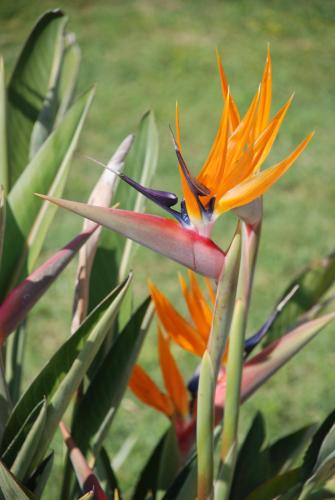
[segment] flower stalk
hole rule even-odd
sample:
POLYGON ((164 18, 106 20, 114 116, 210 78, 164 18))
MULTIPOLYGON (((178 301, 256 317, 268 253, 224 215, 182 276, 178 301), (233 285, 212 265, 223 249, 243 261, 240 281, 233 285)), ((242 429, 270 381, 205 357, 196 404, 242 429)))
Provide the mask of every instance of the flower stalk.
POLYGON ((238 265, 240 258, 241 235, 238 228, 227 254, 225 270, 220 274, 216 296, 213 318, 207 348, 203 356, 201 364, 198 395, 197 414, 197 446, 198 468, 198 500, 212 498, 214 461, 213 455, 214 400, 216 383, 226 344, 236 289, 238 265))
POLYGON ((227 384, 224 414, 224 422, 220 455, 221 457, 217 482, 215 486, 215 500, 227 500, 229 496, 237 455, 237 440, 239 417, 241 384, 243 367, 245 338, 246 327, 252 283, 259 241, 261 221, 257 225, 253 226, 241 223, 241 253, 235 302, 229 336, 230 341, 226 374, 227 384))

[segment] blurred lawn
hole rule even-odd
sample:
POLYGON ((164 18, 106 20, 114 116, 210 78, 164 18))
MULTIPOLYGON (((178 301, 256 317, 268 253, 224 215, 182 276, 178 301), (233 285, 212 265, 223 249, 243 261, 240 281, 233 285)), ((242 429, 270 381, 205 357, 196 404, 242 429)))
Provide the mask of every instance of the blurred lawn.
MULTIPOLYGON (((316 129, 315 138, 292 170, 265 196, 265 217, 249 331, 257 327, 267 316, 273 304, 295 272, 311 259, 334 250, 335 204, 334 160, 335 76, 335 3, 331 0, 297 1, 188 1, 78 1, 53 3, 45 0, 42 8, 64 7, 70 18, 70 29, 76 33, 82 50, 81 90, 96 82, 97 95, 86 126, 65 195, 85 201, 100 171, 82 157, 86 154, 106 161, 120 140, 135 127, 143 112, 150 108, 155 111, 160 134, 160 157, 155 186, 179 192, 175 159, 167 124, 173 123, 175 100, 180 102, 184 151, 188 162, 195 170, 201 166, 211 143, 219 118, 221 99, 214 54, 214 47, 220 48, 233 94, 243 112, 259 83, 265 59, 267 43, 272 45, 275 111, 294 90, 295 98, 270 159, 273 163, 288 154, 310 130, 316 129)), ((332 374, 335 360, 333 345, 334 327, 330 327, 243 408, 243 420, 245 424, 257 407, 266 411, 270 430, 281 433, 322 417, 332 408, 334 399, 332 374)), ((24 378, 27 385, 47 358, 68 334, 71 309, 74 269, 72 265, 31 314, 29 338, 28 367, 24 378)), ((166 424, 164 418, 144 408, 131 398, 127 398, 114 424, 108 447, 115 452, 127 435, 137 437, 133 455, 120 472, 120 479, 127 487, 132 484, 142 458, 148 454, 166 424)), ((37 17, 42 11, 40 2, 2 0, 0 7, 0 51, 5 57, 7 72, 11 69, 19 48, 37 17)), ((137 296, 142 296, 149 276, 169 295, 176 298, 178 291, 176 280, 178 266, 140 248, 134 264, 137 296)), ((81 221, 74 216, 59 213, 47 240, 46 253, 61 245, 80 229, 81 221)), ((157 375, 155 336, 152 332, 142 356, 145 364, 157 375)), ((228 216, 219 223, 216 235, 227 242, 232 229, 232 218, 228 216)), ((57 469, 49 488, 49 498, 57 498, 57 469)), ((60 443, 56 442, 56 449, 61 453, 60 443)))

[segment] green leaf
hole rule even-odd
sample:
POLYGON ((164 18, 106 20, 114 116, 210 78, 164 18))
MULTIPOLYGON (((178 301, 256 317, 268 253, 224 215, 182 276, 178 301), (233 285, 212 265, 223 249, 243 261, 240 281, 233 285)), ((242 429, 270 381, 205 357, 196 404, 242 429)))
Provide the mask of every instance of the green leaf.
POLYGON ((301 479, 301 468, 297 468, 292 470, 288 471, 269 480, 257 487, 251 494, 246 497, 246 500, 267 500, 271 499, 276 498, 280 495, 284 494, 297 485, 301 479))
POLYGON ((312 473, 315 468, 322 445, 328 434, 331 430, 335 422, 335 409, 327 417, 321 425, 313 437, 310 445, 306 452, 304 459, 303 466, 303 473, 306 480, 312 473))
POLYGON ((104 447, 102 447, 97 458, 95 467, 97 471, 97 476, 101 483, 104 490, 109 498, 114 498, 115 492, 117 491, 120 499, 121 498, 120 491, 117 478, 112 467, 108 454, 104 447))
POLYGON ((264 340, 263 345, 267 345, 272 341, 282 336, 288 329, 296 324, 302 314, 306 312, 315 306, 332 285, 335 279, 335 252, 322 259, 314 261, 300 273, 297 277, 287 288, 278 303, 292 290, 295 285, 299 286, 297 291, 286 305, 285 308, 274 322, 264 340))
POLYGON ((16 283, 32 269, 40 250, 55 211, 52 207, 42 204, 39 198, 32 195, 35 191, 61 194, 64 187, 71 158, 78 141, 83 124, 94 95, 94 89, 79 98, 67 113, 63 120, 44 143, 38 153, 26 168, 8 197, 8 201, 4 251, 3 257, 4 263, 0 279, 0 287, 4 296, 9 287, 13 287, 16 283))
POLYGON ((167 491, 162 500, 194 500, 197 495, 197 465, 196 454, 194 453, 187 462, 182 468, 179 472, 172 484, 167 491))
POLYGON ((20 396, 23 373, 23 366, 26 349, 26 339, 27 341, 26 329, 27 325, 25 320, 7 339, 6 344, 6 379, 8 382, 9 393, 12 404, 16 404, 20 396))
POLYGON ((128 288, 131 276, 108 295, 90 315, 77 331, 58 350, 52 357, 30 385, 15 407, 7 424, 2 444, 2 450, 5 450, 16 434, 18 429, 24 422, 34 406, 45 396, 50 404, 45 429, 41 438, 41 445, 34 460, 38 461, 43 458, 60 420, 69 403, 101 345, 113 324, 123 298, 128 288))
MULTIPOLYGON (((304 475, 305 477, 309 477, 303 490, 302 495, 303 495, 306 488, 308 492, 312 491, 316 488, 322 486, 335 475, 335 411, 333 411, 327 418, 316 433, 306 454, 303 467, 304 475)), ((308 497, 302 496, 304 498, 308 497)))
POLYGON ((4 63, 2 57, 0 57, 0 184, 7 194, 8 190, 8 169, 7 146, 7 141, 6 118, 7 111, 6 108, 6 102, 7 94, 6 96, 5 78, 4 63))
POLYGON ((75 94, 75 91, 78 78, 81 56, 80 49, 76 40, 74 33, 66 33, 64 36, 64 45, 62 65, 59 77, 58 87, 59 105, 56 120, 56 124, 57 126, 72 103, 73 98, 75 94))
POLYGON ((245 499, 248 494, 260 484, 269 478, 271 474, 271 466, 268 455, 264 450, 266 442, 266 436, 265 423, 262 414, 258 412, 255 416, 238 455, 231 492, 231 498, 238 500, 245 499))
MULTIPOLYGON (((103 228, 101 235, 100 243, 97 250, 90 278, 89 311, 117 284, 129 265, 133 249, 133 243, 129 242, 125 242, 125 238, 103 228), (119 266, 122 260, 122 267, 119 266), (104 279, 100 279, 103 275, 104 279)), ((138 128, 135 138, 134 144, 127 158, 124 171, 128 176, 136 178, 141 184, 149 185, 157 166, 158 148, 158 135, 154 117, 152 113, 146 113, 143 117, 138 128)), ((120 182, 117 190, 114 196, 114 200, 120 203, 120 208, 130 210, 143 211, 145 202, 145 198, 125 183, 120 182)))
POLYGON ((37 449, 40 443, 41 437, 46 423, 47 413, 47 401, 44 400, 38 415, 31 428, 21 448, 16 456, 14 463, 11 467, 11 471, 15 476, 18 479, 22 481, 32 472, 31 467, 32 460, 37 449))
POLYGON ((20 451, 35 422, 39 415, 45 400, 43 397, 35 406, 29 414, 25 420, 22 425, 16 428, 16 432, 13 438, 6 448, 1 454, 1 459, 8 468, 10 469, 16 457, 20 451))
POLYGON ((12 499, 27 500, 35 498, 30 492, 17 482, 13 475, 8 471, 4 465, 0 461, 0 491, 3 495, 4 500, 14 500, 12 499))
POLYGON ((128 384, 128 380, 151 322, 153 312, 152 307, 148 309, 151 298, 147 298, 129 320, 123 331, 118 336, 112 347, 100 366, 79 404, 72 427, 73 437, 84 454, 90 446, 97 456, 98 455, 107 432, 111 424, 128 384), (105 380, 109 380, 107 386, 105 380))
POLYGON ((285 472, 296 463, 305 447, 305 446, 310 439, 315 430, 315 424, 304 427, 279 439, 268 447, 268 451, 270 458, 272 474, 275 475, 285 472))
POLYGON ((25 483, 29 490, 33 492, 37 498, 41 498, 43 492, 50 475, 52 468, 54 460, 54 452, 51 452, 40 464, 36 469, 34 473, 25 483))
POLYGON ((173 480, 177 473, 180 462, 180 458, 177 446, 175 431, 171 425, 159 441, 149 458, 141 473, 132 498, 134 500, 145 500, 150 494, 150 498, 155 498, 158 490, 165 490, 171 485, 173 480))
POLYGON ((16 65, 8 87, 8 156, 10 163, 10 187, 12 187, 29 161, 32 131, 35 123, 39 118, 48 93, 55 84, 57 74, 53 74, 54 68, 61 56, 63 32, 67 20, 60 10, 54 10, 45 13, 37 22, 25 44, 16 65))

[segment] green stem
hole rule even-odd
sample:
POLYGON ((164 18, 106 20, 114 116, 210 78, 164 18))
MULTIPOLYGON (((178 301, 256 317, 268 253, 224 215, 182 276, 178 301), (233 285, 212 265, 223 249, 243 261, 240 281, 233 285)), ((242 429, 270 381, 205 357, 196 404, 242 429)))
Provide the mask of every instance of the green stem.
POLYGON ((206 350, 203 356, 201 364, 198 393, 198 397, 197 406, 198 404, 196 437, 197 443, 197 467, 198 471, 197 480, 197 500, 204 500, 212 498, 214 464, 213 457, 214 450, 213 433, 214 414, 213 395, 215 389, 213 367, 208 351, 206 350))
POLYGON ((234 473, 237 455, 237 438, 239 418, 240 400, 240 391, 242 375, 245 335, 252 283, 258 247, 260 231, 260 225, 253 227, 242 223, 241 228, 241 257, 235 303, 229 336, 230 341, 227 368, 226 372, 227 384, 225 401, 224 420, 224 424, 222 437, 221 456, 218 478, 215 489, 215 500, 225 500, 228 498, 234 473))
POLYGON ((215 381, 216 380, 221 366, 222 357, 225 349, 231 321, 235 297, 240 257, 241 241, 240 227, 239 225, 227 254, 225 265, 219 278, 211 328, 207 349, 213 365, 215 381))
POLYGON ((202 500, 212 498, 213 492, 213 479, 214 461, 213 452, 214 448, 213 441, 214 406, 215 385, 219 371, 229 329, 236 289, 241 238, 239 229, 235 235, 226 257, 226 262, 219 279, 210 335, 208 342, 208 347, 202 358, 200 374, 197 407, 197 424, 198 490, 197 499, 202 500))

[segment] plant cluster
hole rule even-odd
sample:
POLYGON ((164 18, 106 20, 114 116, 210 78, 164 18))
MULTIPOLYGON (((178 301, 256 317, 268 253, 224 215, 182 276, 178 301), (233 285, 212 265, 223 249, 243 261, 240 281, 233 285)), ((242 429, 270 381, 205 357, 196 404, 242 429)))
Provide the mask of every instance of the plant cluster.
POLYGON ((272 313, 257 332, 247 336, 247 323, 263 217, 262 196, 292 165, 313 137, 310 133, 289 156, 270 168, 260 170, 272 147, 293 98, 271 118, 272 82, 271 58, 268 52, 261 83, 245 115, 241 117, 232 95, 218 53, 217 59, 224 104, 218 131, 207 159, 197 176, 192 174, 182 154, 178 106, 173 141, 183 194, 180 204, 175 193, 149 188, 158 159, 158 136, 152 112, 143 116, 135 136, 127 136, 110 159, 86 203, 61 199, 72 158, 94 94, 94 89, 76 97, 80 53, 74 34, 67 32, 67 17, 57 9, 41 16, 25 44, 7 86, 2 62, 0 66, 0 179, 1 183, 0 230, 1 263, 0 276, 0 348, 0 490, 5 500, 41 498, 53 466, 52 440, 59 429, 67 449, 59 492, 60 498, 117 499, 130 495, 121 491, 105 442, 127 387, 145 404, 166 415, 168 426, 135 482, 131 497, 135 500, 154 498, 186 500, 293 499, 334 498, 331 481, 335 472, 335 411, 319 425, 310 425, 287 435, 267 439, 264 415, 257 413, 242 443, 239 434, 240 406, 335 317, 331 291, 335 278, 335 259, 333 254, 310 264, 291 282, 274 307, 272 313), (78 257, 72 322, 67 340, 55 352, 26 389, 21 391, 28 313, 77 253, 78 257), (181 274, 180 285, 188 316, 183 315, 152 281, 149 285, 150 295, 140 304, 133 303, 132 290, 133 273, 129 272, 135 241, 189 268, 188 282, 181 274), (82 232, 41 265, 36 266, 57 205, 84 217, 82 232), (157 318, 158 359, 165 387, 164 391, 136 361, 155 314, 157 318), (211 238, 213 226, 224 212, 230 210, 236 215, 236 231, 227 250, 223 250, 211 238), (199 368, 185 382, 171 348, 173 344, 199 358, 199 368), (171 219, 143 213, 145 197, 170 214, 171 219))

